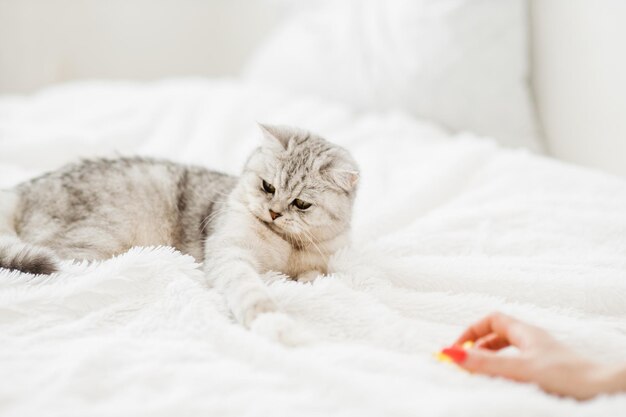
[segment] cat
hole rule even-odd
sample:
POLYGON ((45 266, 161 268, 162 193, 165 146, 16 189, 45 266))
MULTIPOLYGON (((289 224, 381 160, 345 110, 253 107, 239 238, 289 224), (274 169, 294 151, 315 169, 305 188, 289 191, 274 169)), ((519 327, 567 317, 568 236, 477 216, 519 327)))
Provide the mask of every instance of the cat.
POLYGON ((73 164, 18 185, 0 193, 0 268, 39 274, 50 274, 59 270, 60 260, 102 260, 122 253, 135 246, 172 246, 202 262, 208 283, 222 292, 235 319, 249 329, 261 315, 279 312, 275 301, 271 299, 262 280, 262 275, 279 272, 299 281, 307 282, 328 271, 329 256, 348 244, 352 212, 359 176, 358 165, 347 151, 310 132, 290 127, 260 125, 264 140, 248 159, 239 178, 198 167, 145 158, 95 159, 73 164))

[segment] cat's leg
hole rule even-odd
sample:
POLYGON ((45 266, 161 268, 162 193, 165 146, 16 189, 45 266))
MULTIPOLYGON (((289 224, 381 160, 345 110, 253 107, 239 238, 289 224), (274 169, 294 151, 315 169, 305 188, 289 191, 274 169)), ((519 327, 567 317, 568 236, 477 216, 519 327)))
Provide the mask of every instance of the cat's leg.
POLYGON ((269 295, 258 273, 254 256, 248 249, 227 243, 207 242, 207 255, 205 259, 205 268, 210 284, 223 293, 230 309, 238 322, 249 328, 254 320, 262 314, 279 311, 277 307, 269 295))
POLYGON ((108 228, 85 224, 76 224, 70 228, 59 232, 54 236, 47 238, 46 246, 51 247, 60 258, 66 260, 87 260, 91 261, 107 259, 125 252, 131 247, 112 231, 115 227, 108 228))
POLYGON ((302 329, 287 315, 279 311, 278 307, 269 294, 257 270, 256 262, 252 251, 236 245, 230 245, 208 239, 204 267, 209 281, 213 286, 224 294, 229 308, 238 322, 260 335, 288 346, 297 346, 307 344, 313 339, 310 334, 302 329))

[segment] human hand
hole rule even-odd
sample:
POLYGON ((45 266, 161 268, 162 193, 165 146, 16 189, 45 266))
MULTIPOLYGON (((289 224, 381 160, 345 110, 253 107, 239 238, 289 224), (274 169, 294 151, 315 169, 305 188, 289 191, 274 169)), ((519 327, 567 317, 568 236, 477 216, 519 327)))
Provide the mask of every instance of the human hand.
POLYGON ((501 313, 493 313, 472 325, 458 338, 454 345, 442 351, 461 367, 471 372, 493 376, 498 376, 522 382, 534 383, 547 392, 582 399, 592 398, 600 393, 618 391, 623 381, 624 373, 606 365, 601 365, 577 354, 566 346, 557 341, 545 331, 501 313), (497 351, 512 345, 519 349, 519 354, 513 356, 497 355, 497 351), (473 348, 464 349, 460 346, 467 341, 475 342, 473 348))

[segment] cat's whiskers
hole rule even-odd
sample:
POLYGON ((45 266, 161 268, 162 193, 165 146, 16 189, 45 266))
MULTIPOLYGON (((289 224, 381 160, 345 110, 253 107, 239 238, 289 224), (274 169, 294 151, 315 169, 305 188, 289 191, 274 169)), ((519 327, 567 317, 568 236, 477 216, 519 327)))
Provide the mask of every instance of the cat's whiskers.
POLYGON ((317 244, 315 243, 314 236, 311 235, 308 231, 303 228, 299 229, 302 231, 303 236, 307 238, 307 239, 313 246, 317 251, 322 258, 324 258, 324 254, 323 253, 317 244))
POLYGON ((202 227, 201 230, 201 234, 204 233, 204 232, 211 222, 215 219, 220 215, 228 212, 228 208, 219 208, 214 211, 210 214, 205 217, 201 222, 202 227))

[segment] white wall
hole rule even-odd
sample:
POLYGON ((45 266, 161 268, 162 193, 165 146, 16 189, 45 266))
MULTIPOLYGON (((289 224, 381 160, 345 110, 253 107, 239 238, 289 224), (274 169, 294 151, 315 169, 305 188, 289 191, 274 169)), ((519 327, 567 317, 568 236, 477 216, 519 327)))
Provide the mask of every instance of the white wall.
POLYGON ((72 79, 89 77, 150 79, 167 76, 194 75, 214 76, 235 74, 262 37, 267 33, 279 18, 277 5, 271 1, 255 0, 0 0, 0 93, 31 91, 42 86, 72 79))
MULTIPOLYGON (((195 75, 216 76, 236 74, 249 54, 279 19, 285 0, 0 0, 0 93, 28 92, 53 83, 87 77, 152 79, 167 76, 195 75)), ((555 156, 569 161, 605 169, 626 176, 626 0, 531 0, 532 59, 533 85, 549 149, 555 156)))
POLYGON ((532 0, 531 7, 533 61, 532 70, 536 98, 549 150, 555 156, 565 160, 603 169, 616 174, 626 175, 626 0, 532 0))

